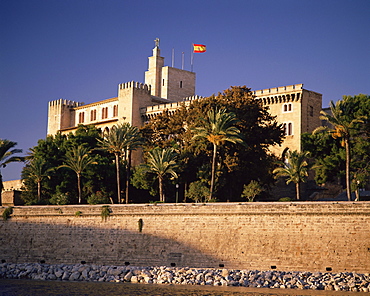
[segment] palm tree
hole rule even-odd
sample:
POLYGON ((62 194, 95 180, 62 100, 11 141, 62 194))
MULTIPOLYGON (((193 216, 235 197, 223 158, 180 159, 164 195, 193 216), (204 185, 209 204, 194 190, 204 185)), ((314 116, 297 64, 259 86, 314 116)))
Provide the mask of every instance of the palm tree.
POLYGON ((276 174, 276 177, 287 177, 286 184, 288 184, 291 182, 295 183, 296 187, 296 199, 300 201, 300 183, 305 182, 308 175, 308 172, 311 167, 307 162, 306 159, 310 153, 308 151, 304 152, 292 151, 292 152, 288 150, 286 154, 286 161, 280 163, 281 167, 274 169, 273 173, 276 174))
POLYGON ((121 198, 120 165, 120 159, 124 155, 127 162, 127 172, 126 195, 126 203, 128 203, 128 186, 131 162, 131 151, 136 149, 141 145, 142 141, 138 128, 132 126, 128 123, 124 123, 117 126, 113 126, 110 132, 104 135, 104 139, 99 141, 101 148, 109 152, 110 153, 114 154, 115 158, 117 182, 117 189, 118 203, 121 203, 121 198))
MULTIPOLYGON (((22 153, 22 149, 12 149, 13 147, 17 145, 17 143, 15 142, 10 141, 6 139, 0 139, 0 169, 6 167, 6 165, 12 162, 22 162, 24 161, 24 157, 16 156, 13 154, 22 153)), ((0 172, 0 198, 3 187, 1 169, 0 172)))
POLYGON ((90 165, 96 163, 93 158, 90 154, 90 150, 82 145, 74 146, 69 149, 66 153, 66 157, 63 165, 59 166, 58 169, 63 167, 71 169, 75 172, 77 176, 78 186, 78 202, 81 203, 82 192, 81 187, 81 178, 82 174, 86 169, 90 165))
POLYGON ((155 148, 148 152, 147 156, 147 162, 146 167, 148 171, 156 174, 158 178, 159 182, 159 189, 160 201, 165 202, 165 196, 163 188, 163 183, 164 179, 167 174, 171 175, 175 178, 179 177, 175 171, 177 167, 176 160, 178 155, 173 148, 166 148, 162 149, 158 148, 155 148))
POLYGON ((33 158, 30 162, 25 168, 22 175, 25 178, 33 180, 37 183, 38 193, 38 201, 42 200, 41 199, 41 184, 45 177, 46 178, 50 178, 49 174, 53 169, 49 167, 46 163, 46 161, 40 158, 33 158))
POLYGON ((350 177, 351 155, 350 141, 352 132, 350 131, 356 129, 356 125, 364 121, 360 118, 355 118, 351 117, 351 110, 345 110, 348 109, 345 100, 340 100, 335 103, 335 105, 333 101, 330 102, 330 114, 323 111, 321 111, 320 119, 328 122, 331 126, 331 128, 327 127, 319 127, 312 132, 315 133, 322 131, 327 130, 331 133, 333 138, 342 138, 342 144, 345 148, 346 154, 346 189, 348 201, 352 200, 351 199, 351 184, 350 177))
POLYGON ((126 168, 126 188, 125 195, 126 203, 128 203, 129 199, 129 185, 130 181, 131 161, 131 153, 132 151, 137 149, 142 145, 144 141, 140 133, 138 128, 134 126, 132 126, 128 123, 124 123, 121 127, 124 131, 124 143, 126 168))
POLYGON ((234 113, 229 112, 225 109, 218 110, 213 109, 207 112, 207 118, 202 120, 202 126, 196 127, 192 129, 193 134, 194 132, 193 140, 200 138, 208 140, 213 146, 212 168, 211 173, 211 177, 210 194, 209 199, 211 199, 213 195, 215 178, 216 162, 217 151, 218 147, 226 142, 237 143, 244 143, 242 137, 240 130, 235 126, 239 121, 234 113))

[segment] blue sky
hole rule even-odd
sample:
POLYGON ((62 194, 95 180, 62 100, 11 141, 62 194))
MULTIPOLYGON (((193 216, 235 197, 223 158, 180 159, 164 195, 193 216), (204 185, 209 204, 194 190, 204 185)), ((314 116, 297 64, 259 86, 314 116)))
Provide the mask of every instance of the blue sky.
MULTIPOLYGON (((207 53, 195 55, 194 70, 197 75, 196 94, 208 97, 233 85, 246 85, 254 90, 299 83, 304 83, 304 88, 323 94, 323 107, 328 106, 329 101, 341 99, 343 95, 370 94, 370 0, 364 0, 216 0, 209 1, 145 0, 0 0, 0 138, 15 141, 24 152, 36 145, 38 140, 46 137, 47 111, 47 101, 61 98, 88 103, 117 96, 117 84, 133 80, 143 82, 147 64, 147 57, 151 55, 155 37, 160 38, 161 55, 165 57, 165 64, 171 66, 171 51, 175 49, 175 67, 181 68, 181 51, 185 56, 185 69, 190 71, 190 52, 192 43, 207 44, 207 53)), ((11 164, 2 170, 4 180, 19 179, 22 165, 11 164)))

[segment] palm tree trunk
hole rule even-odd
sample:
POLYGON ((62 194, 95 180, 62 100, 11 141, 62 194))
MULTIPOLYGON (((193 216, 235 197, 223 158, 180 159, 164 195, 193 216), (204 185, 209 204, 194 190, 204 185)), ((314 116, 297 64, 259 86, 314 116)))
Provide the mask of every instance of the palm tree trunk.
POLYGON ((158 179, 159 181, 159 190, 160 200, 161 202, 165 202, 165 200, 163 192, 163 181, 161 176, 160 175, 158 179))
POLYGON ((80 205, 81 203, 81 181, 80 174, 77 174, 78 184, 78 201, 80 205))
POLYGON ((210 193, 209 200, 211 200, 213 196, 214 185, 215 177, 216 161, 217 149, 217 145, 215 144, 213 144, 214 148, 213 150, 212 167, 211 176, 210 193))
POLYGON ((126 179, 126 194, 125 198, 126 200, 126 204, 128 204, 129 198, 129 191, 130 177, 131 159, 131 152, 129 149, 127 152, 128 156, 127 158, 126 179))
POLYGON ((121 194, 120 181, 120 175, 119 160, 119 156, 116 152, 115 156, 116 168, 117 185, 117 199, 118 203, 121 203, 121 199, 120 192, 121 194))
POLYGON ((345 140, 346 158, 346 187, 348 201, 352 200, 351 199, 351 195, 350 180, 350 149, 349 140, 347 137, 345 140))
POLYGON ((296 185, 296 199, 299 200, 300 200, 300 182, 297 182, 296 185))
POLYGON ((38 181, 38 201, 42 200, 41 199, 41 181, 38 181))

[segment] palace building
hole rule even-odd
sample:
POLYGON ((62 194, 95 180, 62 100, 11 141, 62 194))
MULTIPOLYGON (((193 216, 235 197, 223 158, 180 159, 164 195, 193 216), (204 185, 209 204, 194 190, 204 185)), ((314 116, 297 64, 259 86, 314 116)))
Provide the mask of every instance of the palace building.
MULTIPOLYGON (((152 55, 148 59, 148 69, 145 73, 145 82, 141 83, 133 81, 119 84, 117 97, 111 98, 88 104, 62 99, 50 101, 48 105, 48 125, 47 132, 49 136, 58 133, 67 134, 76 130, 79 124, 88 125, 92 124, 103 131, 108 131, 115 125, 126 122, 139 127, 159 113, 166 111, 173 112, 183 104, 189 104, 194 100, 202 98, 195 95, 196 74, 192 72, 164 65, 164 58, 160 56, 159 42, 157 40, 152 55)), ((304 89, 302 83, 286 86, 276 87, 253 91, 256 98, 260 98, 265 106, 269 107, 272 115, 277 116, 277 121, 284 125, 286 137, 281 146, 271 148, 272 153, 281 154, 284 149, 301 150, 301 133, 310 132, 322 124, 319 117, 322 106, 322 94, 304 89)))

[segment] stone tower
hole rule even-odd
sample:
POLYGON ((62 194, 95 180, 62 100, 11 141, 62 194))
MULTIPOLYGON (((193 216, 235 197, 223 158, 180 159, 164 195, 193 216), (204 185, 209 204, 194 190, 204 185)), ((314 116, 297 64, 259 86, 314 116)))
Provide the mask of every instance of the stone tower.
POLYGON ((254 91, 256 98, 262 99, 263 106, 269 106, 269 111, 274 117, 275 115, 278 123, 282 124, 285 132, 285 138, 283 144, 279 146, 270 147, 270 151, 278 155, 281 155, 285 149, 301 151, 302 147, 301 137, 303 133, 310 132, 322 124, 319 117, 322 109, 322 94, 312 91, 304 89, 302 84, 295 84, 293 85, 283 86, 254 91))
POLYGON ((74 116, 74 108, 83 105, 83 103, 61 99, 58 100, 50 101, 48 105, 48 121, 47 134, 50 135, 56 134, 59 131, 69 127, 75 125, 74 116))
POLYGON ((151 95, 157 97, 177 102, 182 100, 186 97, 190 97, 195 95, 195 84, 196 76, 194 72, 192 72, 167 66, 164 66, 164 58, 160 56, 159 40, 153 50, 153 56, 149 57, 148 69, 145 73, 145 84, 150 85, 151 87, 151 95))

